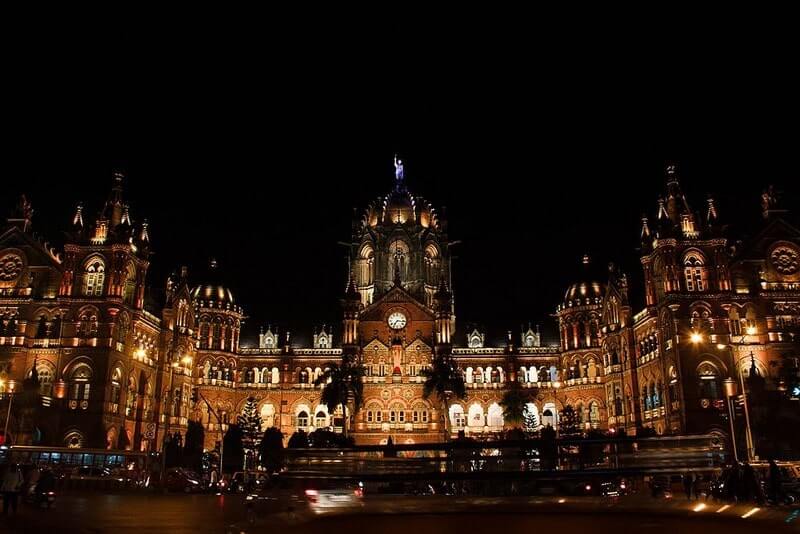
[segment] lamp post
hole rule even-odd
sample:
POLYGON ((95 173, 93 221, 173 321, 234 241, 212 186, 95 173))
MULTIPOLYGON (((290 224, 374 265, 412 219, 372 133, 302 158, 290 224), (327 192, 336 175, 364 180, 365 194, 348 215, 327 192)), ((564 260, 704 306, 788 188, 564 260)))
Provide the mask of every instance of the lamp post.
MULTIPOLYGON (((754 443, 749 415, 749 409, 743 373, 733 349, 733 343, 732 341, 727 345, 731 352, 731 358, 736 368, 742 395, 745 415, 745 433, 747 458, 748 462, 754 461, 755 456, 754 447, 754 443)), ((744 344, 746 336, 752 336, 756 334, 756 328, 750 325, 746 330, 746 334, 742 335, 739 340, 740 345, 744 344)), ((733 397, 736 392, 730 394, 732 385, 729 381, 733 382, 733 379, 726 379, 724 383, 726 396, 733 397)), ((692 343, 697 344, 703 341, 703 335, 693 331, 690 337, 692 343)), ((717 348, 721 350, 727 346, 723 343, 718 343, 717 348)), ((750 355, 751 359, 755 359, 751 350, 750 355)), ((732 424, 732 415, 731 417, 731 426, 732 424)))
POLYGON ((728 377, 723 382, 723 386, 726 397, 727 409, 728 409, 731 437, 731 441, 734 459, 738 463, 738 456, 733 419, 733 411, 732 406, 733 398, 737 393, 737 386, 736 381, 732 378, 728 377))
MULTIPOLYGON (((10 442, 8 436, 8 431, 11 413, 13 398, 13 382, 9 382, 9 389, 8 393, 9 401, 8 409, 4 427, 4 444, 6 440, 10 442)), ((6 383, 2 380, 0 380, 0 386, 2 386, 6 383)))

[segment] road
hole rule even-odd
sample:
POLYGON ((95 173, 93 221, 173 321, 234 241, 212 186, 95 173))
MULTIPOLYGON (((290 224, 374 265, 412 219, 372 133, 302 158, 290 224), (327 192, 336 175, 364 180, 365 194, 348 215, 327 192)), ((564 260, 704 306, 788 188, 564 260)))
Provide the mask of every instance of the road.
POLYGON ((800 517, 790 523, 785 521, 793 511, 789 509, 761 509, 742 519, 754 507, 745 505, 727 507, 709 502, 695 512, 699 504, 682 501, 655 502, 651 499, 632 497, 612 501, 596 497, 575 499, 551 497, 538 498, 367 496, 363 507, 356 514, 316 516, 306 510, 282 511, 278 513, 259 513, 252 523, 248 521, 243 496, 136 494, 107 495, 98 493, 60 495, 56 508, 51 510, 21 509, 19 516, 0 519, 0 532, 100 533, 161 532, 176 534, 187 532, 249 533, 253 532, 324 533, 371 531, 383 534, 463 533, 480 532, 530 532, 544 528, 560 531, 622 534, 635 531, 639 534, 651 530, 675 529, 683 533, 723 531, 727 534, 764 531, 765 530, 800 532, 800 517))

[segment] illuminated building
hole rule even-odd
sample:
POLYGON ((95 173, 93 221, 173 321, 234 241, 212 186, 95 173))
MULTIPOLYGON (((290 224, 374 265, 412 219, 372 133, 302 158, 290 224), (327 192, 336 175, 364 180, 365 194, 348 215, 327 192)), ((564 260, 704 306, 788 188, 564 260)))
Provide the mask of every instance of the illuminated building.
POLYGON ((580 429, 640 431, 647 426, 657 433, 727 432, 722 379, 755 369, 769 390, 781 387, 781 369, 797 363, 797 328, 800 323, 800 232, 785 221, 770 192, 763 196, 764 227, 749 242, 734 244, 725 235, 715 203, 708 199, 702 214, 691 209, 673 166, 668 169, 665 197, 658 202, 655 220, 644 218, 641 233, 645 307, 635 314, 626 276, 613 266, 599 275, 588 257, 583 258, 584 276, 570 285, 555 311, 560 343, 544 347, 538 329, 510 332, 501 346, 486 346, 484 332, 459 330, 453 296, 447 219, 428 202, 407 190, 402 161, 397 161, 394 188, 368 206, 354 223, 350 243, 350 279, 344 284, 342 323, 314 331, 312 347, 297 346, 290 333, 261 327, 257 348, 239 346, 245 310, 224 282, 224 268, 215 264, 192 282, 185 268, 167 280, 165 304, 148 307, 145 297, 150 242, 147 222, 135 224, 123 197, 121 176, 115 176, 112 192, 100 213, 91 220, 77 207, 64 250, 56 252, 32 235, 31 206, 23 200, 0 238, 0 374, 5 388, 22 388, 26 378, 36 375, 41 400, 32 416, 11 422, 18 442, 137 448, 159 447, 165 432, 184 432, 189 418, 202 422, 211 448, 251 396, 257 400, 264 426, 277 426, 287 437, 297 429, 342 428, 346 415, 322 405, 315 379, 346 353, 365 367, 364 406, 349 416, 349 426, 358 443, 441 441, 443 417, 449 417, 451 431, 482 438, 496 437, 506 428, 501 400, 510 382, 518 382, 529 395, 528 409, 537 425, 559 425, 558 415, 567 403, 576 410, 580 429), (451 354, 467 385, 467 399, 453 399, 443 415, 436 400, 423 398, 421 372, 436 354, 451 354), (193 402, 192 387, 200 393, 193 402))

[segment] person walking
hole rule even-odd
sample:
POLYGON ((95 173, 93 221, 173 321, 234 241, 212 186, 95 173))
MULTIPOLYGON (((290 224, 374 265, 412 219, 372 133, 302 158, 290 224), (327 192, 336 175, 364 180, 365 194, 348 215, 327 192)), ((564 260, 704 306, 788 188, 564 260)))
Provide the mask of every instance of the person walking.
POLYGON ((780 468, 775 462, 774 458, 769 458, 769 499, 775 504, 780 504, 782 497, 782 474, 780 468))
POLYGON ((3 495, 3 515, 7 515, 10 507, 15 514, 17 511, 19 493, 22 487, 24 481, 24 477, 18 464, 9 464, 3 477, 0 487, 0 491, 3 495))
POLYGON ((692 491, 694 483, 694 473, 686 473, 683 477, 683 485, 687 500, 691 502, 692 495, 692 491))

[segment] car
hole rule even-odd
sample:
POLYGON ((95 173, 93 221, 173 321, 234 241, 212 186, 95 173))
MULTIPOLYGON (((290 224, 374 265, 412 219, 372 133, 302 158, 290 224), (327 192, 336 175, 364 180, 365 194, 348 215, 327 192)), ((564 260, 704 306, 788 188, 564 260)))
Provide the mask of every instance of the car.
POLYGON ((108 467, 86 466, 80 466, 72 469, 70 476, 70 480, 89 481, 107 481, 124 482, 125 478, 114 474, 108 467))
POLYGON ((337 481, 316 479, 297 479, 278 476, 272 476, 262 487, 246 496, 246 502, 255 506, 262 512, 281 511, 298 511, 305 510, 315 514, 346 510, 363 506, 364 487, 362 483, 353 483, 337 481))
POLYGON ((168 491, 177 491, 187 493, 199 492, 205 489, 200 477, 192 471, 180 468, 174 468, 167 471, 165 479, 165 486, 168 491))

